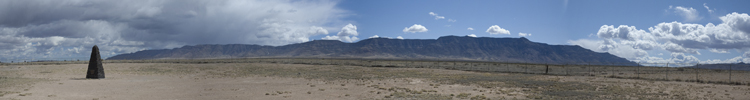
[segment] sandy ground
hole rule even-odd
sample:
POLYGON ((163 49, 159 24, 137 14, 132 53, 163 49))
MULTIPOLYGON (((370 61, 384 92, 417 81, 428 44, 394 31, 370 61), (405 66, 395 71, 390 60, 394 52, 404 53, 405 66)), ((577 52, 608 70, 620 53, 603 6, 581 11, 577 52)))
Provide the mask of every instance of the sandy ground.
POLYGON ((198 64, 144 63, 106 63, 105 67, 106 79, 84 79, 87 64, 43 65, 20 65, 0 66, 0 99, 21 100, 48 100, 52 99, 101 100, 173 100, 242 99, 269 100, 284 99, 343 100, 360 99, 521 99, 727 99, 746 100, 750 99, 750 87, 745 85, 728 85, 665 81, 655 81, 582 76, 558 76, 498 73, 487 73, 425 68, 391 68, 327 65, 280 64, 268 63, 232 63, 198 64))

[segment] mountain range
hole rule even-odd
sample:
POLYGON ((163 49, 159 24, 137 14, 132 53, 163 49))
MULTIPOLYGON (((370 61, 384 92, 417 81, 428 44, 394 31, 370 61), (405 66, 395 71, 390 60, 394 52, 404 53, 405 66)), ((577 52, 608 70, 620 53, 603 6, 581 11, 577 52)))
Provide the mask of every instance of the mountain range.
POLYGON ((606 53, 600 53, 589 50, 576 45, 550 45, 543 43, 532 42, 523 37, 519 38, 501 38, 479 37, 451 36, 444 36, 437 39, 405 39, 373 38, 367 39, 354 43, 346 43, 336 40, 315 40, 307 42, 278 46, 271 46, 240 44, 225 44, 184 46, 179 48, 170 49, 146 50, 126 54, 122 54, 107 58, 107 60, 142 59, 200 59, 223 58, 276 58, 280 57, 319 58, 352 58, 375 59, 403 59, 458 60, 503 62, 541 63, 556 64, 585 64, 608 65, 612 64, 637 66, 637 63, 606 53))

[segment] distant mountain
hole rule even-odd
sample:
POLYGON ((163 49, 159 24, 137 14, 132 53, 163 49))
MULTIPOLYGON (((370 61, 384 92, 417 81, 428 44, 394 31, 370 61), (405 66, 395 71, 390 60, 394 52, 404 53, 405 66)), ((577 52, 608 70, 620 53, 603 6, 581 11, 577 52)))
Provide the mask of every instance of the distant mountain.
POLYGON ((180 48, 155 50, 146 50, 133 53, 117 55, 109 58, 106 60, 137 59, 195 59, 210 58, 273 57, 293 57, 316 58, 326 58, 330 57, 341 58, 362 58, 385 59, 421 59, 444 60, 464 60, 508 62, 546 63, 557 64, 601 64, 638 65, 638 64, 622 58, 606 53, 599 53, 573 45, 551 45, 540 43, 532 42, 525 38, 501 38, 445 36, 437 39, 399 39, 377 38, 366 39, 355 43, 344 43, 337 40, 316 40, 308 42, 279 46, 267 46, 238 44, 218 45, 207 45, 185 46, 180 48))
POLYGON ((688 66, 688 67, 693 68, 712 69, 725 70, 737 70, 750 71, 750 64, 747 64, 743 62, 739 62, 741 63, 734 63, 716 64, 701 64, 692 66, 688 66))

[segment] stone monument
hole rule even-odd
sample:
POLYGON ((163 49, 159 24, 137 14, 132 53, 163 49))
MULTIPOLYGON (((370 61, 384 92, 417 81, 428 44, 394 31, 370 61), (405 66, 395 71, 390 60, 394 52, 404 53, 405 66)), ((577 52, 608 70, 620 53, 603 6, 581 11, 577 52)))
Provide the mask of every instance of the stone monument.
POLYGON ((93 45, 91 56, 89 62, 88 69, 86 77, 88 79, 98 79, 105 78, 105 74, 104 71, 101 57, 99 51, 98 47, 95 45, 94 47, 93 45))

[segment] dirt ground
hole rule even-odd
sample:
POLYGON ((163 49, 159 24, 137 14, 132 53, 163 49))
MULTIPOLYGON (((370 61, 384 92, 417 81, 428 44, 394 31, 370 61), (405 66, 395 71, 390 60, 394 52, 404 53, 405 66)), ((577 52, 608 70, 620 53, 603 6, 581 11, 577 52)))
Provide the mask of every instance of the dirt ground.
POLYGON ((47 100, 51 99, 106 100, 168 100, 247 99, 265 100, 292 99, 334 100, 339 99, 424 99, 428 100, 445 99, 605 99, 728 99, 746 100, 750 99, 750 86, 743 85, 706 84, 689 82, 667 81, 657 81, 584 76, 561 76, 509 73, 493 73, 421 68, 396 68, 331 65, 281 64, 273 63, 218 63, 196 64, 154 63, 104 63, 106 79, 85 79, 86 64, 34 65, 10 65, 0 66, 0 99, 17 100, 47 100))

